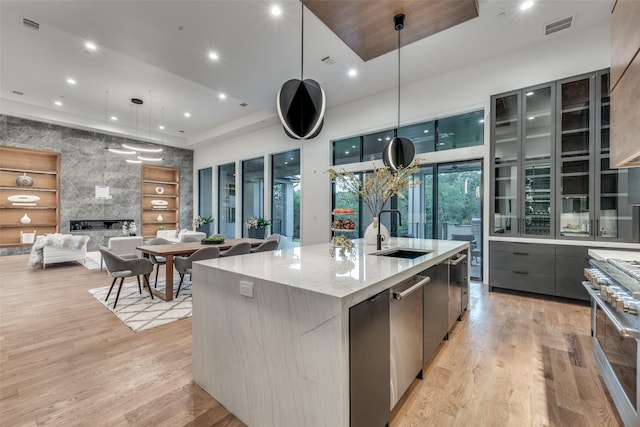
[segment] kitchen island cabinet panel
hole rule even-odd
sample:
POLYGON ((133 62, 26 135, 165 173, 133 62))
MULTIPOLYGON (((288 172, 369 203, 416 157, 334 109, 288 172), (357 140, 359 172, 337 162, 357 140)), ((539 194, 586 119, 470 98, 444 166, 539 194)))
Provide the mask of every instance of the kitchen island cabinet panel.
POLYGON ((500 288, 550 295, 555 295, 555 275, 523 272, 517 271, 495 270, 490 270, 490 288, 500 288))

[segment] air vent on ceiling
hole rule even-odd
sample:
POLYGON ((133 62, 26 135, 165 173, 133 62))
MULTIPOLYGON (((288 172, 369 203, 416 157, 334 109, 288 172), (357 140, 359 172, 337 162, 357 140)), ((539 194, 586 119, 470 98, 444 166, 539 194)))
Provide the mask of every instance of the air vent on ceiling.
POLYGON ((544 35, 547 36, 558 32, 563 30, 572 28, 574 19, 574 16, 570 16, 568 17, 562 18, 549 23, 545 24, 544 29, 544 35))
POLYGON ((241 107, 246 107, 249 105, 245 102, 243 102, 239 104, 241 107))
POLYGON ((24 93, 20 91, 14 90, 13 89, 12 93, 18 95, 22 95, 20 96, 24 95, 24 93))
POLYGON ((335 64, 336 61, 332 58, 329 56, 328 56, 324 58, 320 61, 327 65, 327 66, 335 64))
POLYGON ((26 18, 22 18, 21 21, 22 21, 22 25, 25 27, 38 31, 39 29, 40 24, 34 21, 30 20, 26 18))

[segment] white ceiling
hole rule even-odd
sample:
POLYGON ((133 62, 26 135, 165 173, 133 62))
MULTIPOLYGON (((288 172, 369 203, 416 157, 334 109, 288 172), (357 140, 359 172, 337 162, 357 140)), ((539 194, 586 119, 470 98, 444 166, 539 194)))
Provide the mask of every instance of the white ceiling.
MULTIPOLYGON (((186 148, 201 142, 220 140, 276 124, 275 99, 278 88, 288 79, 300 77, 300 2, 296 0, 253 1, 249 0, 170 1, 166 0, 104 0, 62 1, 1 0, 1 4, 0 113, 138 138, 186 148), (37 31, 22 25, 22 17, 38 22, 41 28, 37 31), (278 18, 269 13, 272 3, 279 3, 284 13, 278 18), (99 46, 95 52, 85 52, 84 43, 89 39, 99 46), (208 50, 215 50, 221 57, 216 63, 207 58, 208 50), (144 99, 144 106, 136 107, 130 103, 132 96, 144 99), (65 83, 68 76, 77 79, 75 87, 65 83), (222 91, 229 97, 224 101, 217 98, 222 91), (63 100, 63 107, 54 106, 54 100, 63 100), (158 125, 164 121, 165 131, 158 130, 158 125), (110 120, 109 115, 117 115, 117 123, 110 120), (186 110, 192 114, 190 118, 183 117, 186 110)), ((460 67, 501 53, 539 43, 552 43, 567 32, 593 25, 610 18, 610 0, 538 0, 527 12, 519 10, 520 0, 479 0, 479 17, 401 49, 402 84, 460 67), (574 29, 543 37, 543 24, 571 15, 575 16, 574 29)), ((308 10, 304 13, 304 78, 314 78, 325 86, 329 108, 397 87, 397 52, 392 52, 365 63, 308 10), (328 55, 337 62, 329 67, 320 61, 328 55), (348 68, 356 68, 359 73, 355 79, 347 76, 348 68)), ((380 31, 393 31, 392 16, 387 22, 380 22, 380 31)), ((409 15, 405 25, 412 25, 409 15)))

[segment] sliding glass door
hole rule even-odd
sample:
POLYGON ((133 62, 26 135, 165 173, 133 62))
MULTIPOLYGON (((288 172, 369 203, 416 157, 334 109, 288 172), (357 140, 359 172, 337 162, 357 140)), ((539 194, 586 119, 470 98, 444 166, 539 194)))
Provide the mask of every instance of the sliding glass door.
POLYGON ((236 193, 235 184, 235 178, 236 170, 235 163, 229 163, 218 167, 218 232, 229 237, 235 237, 236 210, 235 205, 235 197, 236 193))
POLYGON ((300 242, 300 207, 301 185, 300 160, 300 150, 292 150, 287 152, 276 154, 271 156, 272 174, 272 226, 271 233, 282 235, 281 242, 281 247, 286 244, 288 246, 299 246, 300 242))
POLYGON ((248 237, 248 232, 246 223, 250 217, 264 217, 264 157, 242 161, 242 194, 243 224, 242 231, 243 237, 248 237))

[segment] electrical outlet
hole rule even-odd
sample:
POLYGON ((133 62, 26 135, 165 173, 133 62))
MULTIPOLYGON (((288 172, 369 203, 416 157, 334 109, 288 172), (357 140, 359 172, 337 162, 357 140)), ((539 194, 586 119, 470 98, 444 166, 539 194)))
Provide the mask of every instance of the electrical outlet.
POLYGON ((247 297, 252 298, 253 298, 253 283, 251 282, 244 281, 240 281, 240 294, 247 297))

